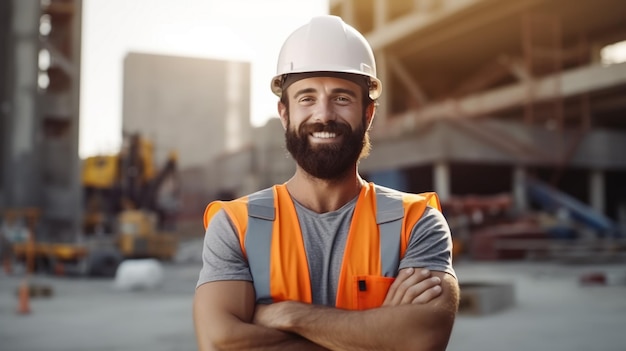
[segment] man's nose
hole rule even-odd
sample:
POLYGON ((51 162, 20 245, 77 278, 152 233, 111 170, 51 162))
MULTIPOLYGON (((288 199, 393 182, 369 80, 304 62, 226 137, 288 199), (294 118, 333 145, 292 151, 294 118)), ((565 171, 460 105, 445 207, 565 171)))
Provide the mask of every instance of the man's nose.
POLYGON ((314 122, 325 123, 336 120, 336 112, 333 105, 330 101, 319 99, 316 105, 313 118, 314 122))

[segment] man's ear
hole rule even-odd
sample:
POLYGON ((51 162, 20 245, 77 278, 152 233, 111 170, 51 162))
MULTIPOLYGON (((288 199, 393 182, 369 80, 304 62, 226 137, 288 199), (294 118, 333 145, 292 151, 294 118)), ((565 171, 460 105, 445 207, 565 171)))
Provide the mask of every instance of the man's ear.
POLYGON ((287 108, 283 102, 279 100, 277 104, 277 108, 282 125, 285 130, 287 129, 288 121, 288 113, 287 108))
POLYGON ((375 114, 376 110, 376 103, 377 102, 373 101, 366 107, 366 109, 367 129, 369 130, 371 126, 374 119, 375 114))

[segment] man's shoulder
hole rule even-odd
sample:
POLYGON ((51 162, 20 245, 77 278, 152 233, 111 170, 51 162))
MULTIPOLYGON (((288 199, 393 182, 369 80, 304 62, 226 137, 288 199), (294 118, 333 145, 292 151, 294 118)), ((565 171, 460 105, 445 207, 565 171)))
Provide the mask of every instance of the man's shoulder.
POLYGON ((381 195, 393 197, 401 197, 405 199, 422 200, 427 199, 432 196, 437 196, 436 192, 428 192, 416 193, 403 191, 388 187, 377 184, 372 183, 377 195, 381 195))
POLYGON ((401 195, 406 193, 396 189, 380 185, 375 183, 371 183, 371 184, 374 188, 376 192, 376 194, 389 195, 401 195))
POLYGON ((404 203, 409 204, 420 204, 425 203, 429 207, 439 210, 441 209, 439 200, 438 195, 434 192, 430 192, 414 193, 402 191, 372 183, 374 187, 376 194, 384 196, 391 198, 401 199, 404 203))
POLYGON ((211 219, 221 212, 225 213, 228 219, 239 229, 243 228, 247 225, 248 217, 250 213, 257 217, 266 218, 273 220, 272 212, 273 214, 273 188, 276 186, 272 186, 231 200, 214 200, 207 205, 204 215, 204 224, 206 229, 211 219), (251 200, 255 201, 251 210, 249 205, 251 200))
POLYGON ((211 202, 209 205, 213 204, 217 204, 221 206, 225 205, 236 204, 244 204, 248 203, 252 199, 256 199, 266 197, 273 197, 274 192, 273 189, 277 186, 275 185, 259 190, 255 191, 245 195, 232 199, 225 200, 223 199, 217 199, 211 202))

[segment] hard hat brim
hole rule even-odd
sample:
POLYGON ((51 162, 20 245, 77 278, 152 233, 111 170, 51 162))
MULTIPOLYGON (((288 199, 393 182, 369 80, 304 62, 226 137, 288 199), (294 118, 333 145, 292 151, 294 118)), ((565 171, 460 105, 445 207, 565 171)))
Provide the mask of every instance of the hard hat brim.
MULTIPOLYGON (((322 77, 327 76, 334 76, 338 73, 346 73, 358 75, 363 77, 369 80, 368 84, 369 88, 369 94, 370 99, 375 100, 379 98, 381 94, 382 90, 382 84, 380 80, 374 77, 368 75, 364 75, 360 72, 356 72, 352 70, 350 72, 333 70, 323 71, 319 71, 318 70, 314 71, 290 72, 291 73, 277 75, 272 78, 271 85, 271 89, 274 94, 278 97, 282 97, 283 90, 287 88, 282 85, 284 85, 285 77, 288 75, 300 73, 309 73, 314 74, 314 76, 322 77)), ((309 74, 308 77, 312 77, 309 74)))

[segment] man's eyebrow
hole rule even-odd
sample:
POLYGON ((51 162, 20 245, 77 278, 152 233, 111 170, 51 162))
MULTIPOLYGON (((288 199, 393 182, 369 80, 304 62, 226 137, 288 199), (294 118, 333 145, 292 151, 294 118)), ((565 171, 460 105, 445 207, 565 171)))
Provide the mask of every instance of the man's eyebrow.
MULTIPOLYGON (((344 88, 335 88, 331 90, 332 95, 333 94, 344 94, 357 98, 357 95, 353 90, 344 88)), ((299 90, 294 94, 294 96, 292 97, 296 98, 301 95, 305 94, 314 93, 318 91, 314 88, 307 88, 299 90)))
POLYGON ((344 88, 336 88, 331 91, 334 94, 341 94, 341 93, 349 95, 355 98, 357 98, 357 95, 353 90, 344 88))
POLYGON ((314 93, 316 92, 316 89, 312 88, 306 88, 304 89, 299 90, 292 96, 295 98, 296 98, 301 95, 305 94, 314 93))

